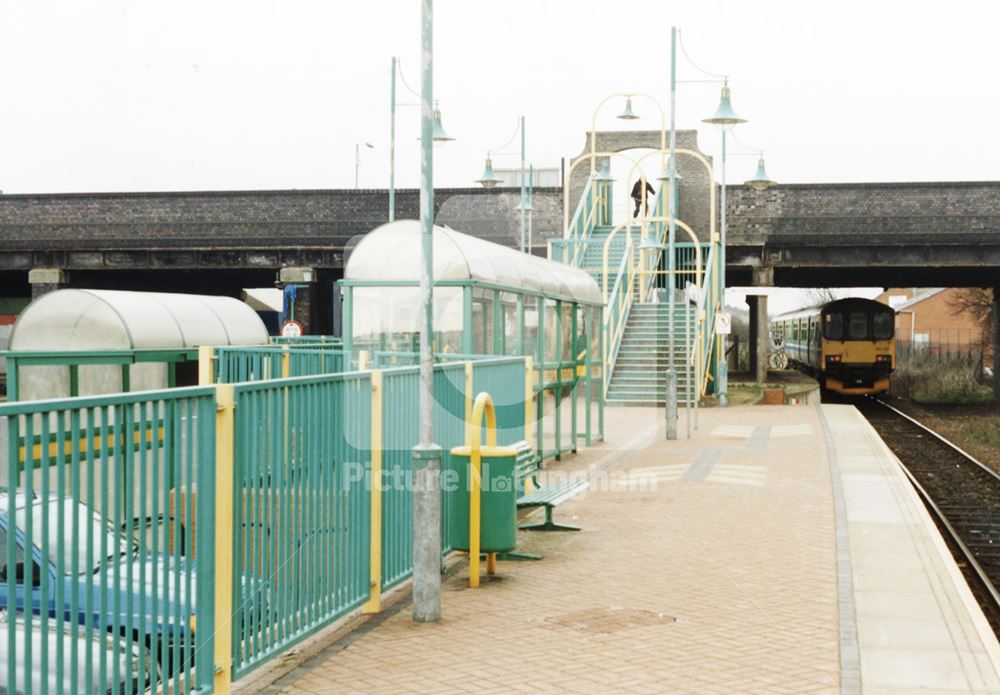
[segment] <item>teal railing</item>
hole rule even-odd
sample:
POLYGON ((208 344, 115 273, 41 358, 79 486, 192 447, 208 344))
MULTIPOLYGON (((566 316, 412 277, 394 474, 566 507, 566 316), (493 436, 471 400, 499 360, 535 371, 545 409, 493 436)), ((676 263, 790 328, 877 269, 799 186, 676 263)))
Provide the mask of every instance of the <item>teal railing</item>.
POLYGON ((215 391, 209 387, 0 405, 0 434, 6 490, 0 493, 3 578, 7 661, 3 692, 141 692, 147 687, 154 693, 165 683, 190 691, 212 686, 215 621, 213 610, 215 449, 215 391), (33 612, 22 602, 26 590, 35 607, 33 612))
POLYGON ((46 368, 46 379, 58 378, 66 380, 68 391, 65 395, 71 397, 79 395, 80 371, 96 367, 117 368, 118 373, 114 375, 122 393, 131 391, 132 365, 162 363, 166 368, 166 386, 172 387, 177 384, 177 364, 197 360, 197 348, 158 348, 154 349, 125 349, 58 351, 0 351, 0 357, 7 361, 7 401, 12 402, 19 400, 22 392, 21 386, 25 369, 46 368), (61 370, 55 374, 54 369, 61 370))
POLYGON ((635 298, 636 274, 636 249, 630 242, 627 246, 616 274, 604 314, 605 352, 604 361, 603 388, 606 395, 626 326, 629 313, 635 298))
POLYGON ((716 279, 718 272, 716 259, 717 251, 714 246, 709 250, 702 291, 699 298, 697 317, 697 348, 693 357, 695 361, 695 373, 699 387, 699 394, 704 395, 707 391, 710 368, 713 353, 717 348, 717 342, 714 328, 716 315, 719 309, 720 301, 716 279))
POLYGON ((347 371, 345 353, 342 349, 322 348, 318 345, 293 347, 286 346, 265 346, 219 347, 214 349, 214 360, 213 371, 215 383, 233 383, 289 377, 338 373, 347 371))
POLYGON ((569 221, 565 230, 563 239, 554 239, 549 241, 549 259, 580 267, 595 227, 607 223, 610 214, 608 200, 610 196, 609 184, 595 185, 592 175, 587 181, 573 216, 569 221))
MULTIPOLYGON (((33 691, 42 692, 45 677, 53 693, 64 683, 73 692, 206 691, 221 680, 242 676, 317 631, 411 574, 412 506, 407 478, 417 437, 418 367, 403 368, 256 381, 227 385, 0 405, 0 447, 7 490, 0 493, 7 598, 33 583, 38 614, 10 602, 4 623, 8 647, 7 692, 24 691, 18 680, 36 672, 33 691), (25 566, 24 556, 41 558, 45 569, 25 566), (372 540, 381 548, 381 562, 372 563, 372 540), (231 630, 215 623, 216 614, 231 620, 231 630), (13 515, 8 511, 28 506, 33 513, 13 515), (376 498, 382 512, 373 518, 376 498)), ((501 444, 525 439, 525 358, 500 358, 435 366, 434 437, 446 452, 465 441, 466 408, 478 390, 490 392, 496 404, 501 444)), ((448 515, 452 501, 443 496, 442 547, 450 550, 448 515)))

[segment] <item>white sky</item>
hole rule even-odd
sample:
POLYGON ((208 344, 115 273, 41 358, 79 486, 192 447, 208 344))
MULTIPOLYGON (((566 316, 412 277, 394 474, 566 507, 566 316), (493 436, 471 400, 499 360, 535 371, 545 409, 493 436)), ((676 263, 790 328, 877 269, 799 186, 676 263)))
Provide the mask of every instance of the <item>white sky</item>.
MULTIPOLYGON (((1000 3, 964 0, 939 3, 897 0, 820 2, 740 0, 594 2, 575 0, 438 0, 435 4, 435 95, 440 99, 446 130, 458 140, 435 152, 436 186, 471 186, 482 170, 484 153, 507 142, 521 113, 527 117, 528 159, 537 166, 554 166, 581 151, 595 105, 613 91, 645 91, 668 103, 669 27, 679 25, 690 57, 707 70, 731 75, 734 108, 751 121, 735 133, 747 146, 766 149, 769 176, 781 182, 1000 180, 1000 131, 995 126, 1000 3)), ((0 0, 0 78, 4 87, 0 123, 0 188, 7 192, 35 192, 353 187, 355 143, 372 142, 374 149, 362 148, 361 187, 385 188, 388 178, 390 56, 399 55, 406 80, 419 91, 419 0, 320 1, 0 0)), ((717 106, 718 85, 681 84, 678 95, 678 127, 699 127, 702 149, 716 155, 718 136, 699 122, 717 106)), ((419 185, 418 107, 400 106, 397 127, 397 186, 419 185)), ((732 157, 728 181, 742 181, 754 174, 754 157, 732 157)), ((598 128, 619 128, 617 101, 600 112, 598 128)), ((650 107, 637 100, 638 128, 658 128, 650 107)), ((679 80, 705 77, 679 54, 679 80)), ((497 167, 516 167, 517 156, 495 156, 497 167)), ((399 101, 415 102, 400 85, 399 101)))
MULTIPOLYGON (((437 186, 474 186, 486 150, 504 144, 522 113, 526 116, 529 160, 550 167, 581 150, 595 104, 614 91, 647 91, 667 100, 670 25, 680 25, 689 55, 708 71, 731 74, 734 106, 750 122, 735 133, 746 145, 766 149, 769 174, 779 182, 1000 179, 1000 132, 995 126, 1000 4, 989 2, 914 2, 691 1, 635 0, 626 3, 538 0, 438 0, 435 4, 435 93, 441 100, 445 127, 457 140, 435 153, 437 186)), ((0 66, 4 97, 0 120, 0 188, 8 192, 353 187, 355 142, 372 142, 376 149, 362 151, 361 186, 387 186, 389 57, 398 54, 408 83, 419 90, 419 0, 318 1, 170 1, 4 0, 0 5, 0 66)), ((399 108, 396 182, 401 186, 418 185, 417 107, 399 108)), ((690 129, 716 108, 718 87, 714 85, 681 85, 678 97, 678 126, 690 129)), ((729 181, 748 179, 755 167, 752 156, 730 159, 729 181)), ((619 103, 603 109, 598 127, 616 128, 619 103)), ((718 137, 702 127, 702 148, 714 154, 718 137)), ((703 77, 681 57, 679 79, 703 77)), ((518 157, 500 157, 496 166, 514 167, 518 157)), ((656 120, 647 116, 636 127, 656 128, 656 120)), ((635 102, 637 112, 651 116, 650 106, 635 102)))

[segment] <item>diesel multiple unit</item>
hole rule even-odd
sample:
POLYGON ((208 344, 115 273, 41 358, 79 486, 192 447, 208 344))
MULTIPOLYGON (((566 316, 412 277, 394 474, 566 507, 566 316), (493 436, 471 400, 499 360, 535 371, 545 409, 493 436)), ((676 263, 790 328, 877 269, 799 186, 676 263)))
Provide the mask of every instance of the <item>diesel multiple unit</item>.
POLYGON ((820 306, 790 312, 772 319, 771 330, 775 340, 782 344, 791 363, 817 376, 825 389, 838 393, 857 395, 880 393, 889 390, 890 376, 895 364, 894 310, 882 303, 860 298, 850 298, 833 301, 820 306))

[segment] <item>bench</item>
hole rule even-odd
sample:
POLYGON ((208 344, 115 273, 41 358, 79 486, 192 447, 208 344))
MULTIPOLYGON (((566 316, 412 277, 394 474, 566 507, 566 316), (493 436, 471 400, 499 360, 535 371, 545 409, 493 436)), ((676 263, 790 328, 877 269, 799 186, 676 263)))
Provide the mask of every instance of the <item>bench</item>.
POLYGON ((555 507, 582 492, 590 487, 590 482, 580 480, 550 485, 540 488, 519 498, 517 504, 518 509, 541 507, 545 507, 545 519, 543 523, 522 525, 518 528, 524 530, 553 531, 579 531, 581 527, 554 523, 552 516, 555 507))
POLYGON ((545 523, 523 525, 518 528, 525 530, 558 531, 579 531, 579 527, 553 523, 553 508, 573 497, 589 487, 589 481, 572 481, 543 487, 538 485, 536 476, 540 468, 540 458, 527 441, 519 441, 510 446, 516 450, 515 469, 515 482, 518 496, 517 503, 518 509, 526 509, 545 507, 546 513, 545 523), (534 483, 535 490, 526 493, 526 484, 529 479, 534 483))

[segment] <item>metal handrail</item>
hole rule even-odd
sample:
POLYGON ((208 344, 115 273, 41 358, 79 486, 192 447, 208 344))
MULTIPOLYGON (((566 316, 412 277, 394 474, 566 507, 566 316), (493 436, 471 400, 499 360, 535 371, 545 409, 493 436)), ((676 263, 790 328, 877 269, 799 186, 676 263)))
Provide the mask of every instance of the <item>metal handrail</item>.
POLYGON ((606 397, 614 367, 621 343, 629 311, 633 302, 633 287, 635 278, 633 245, 629 242, 624 253, 605 314, 604 324, 605 336, 605 351, 604 393, 606 397), (621 285, 626 282, 625 289, 621 285))

